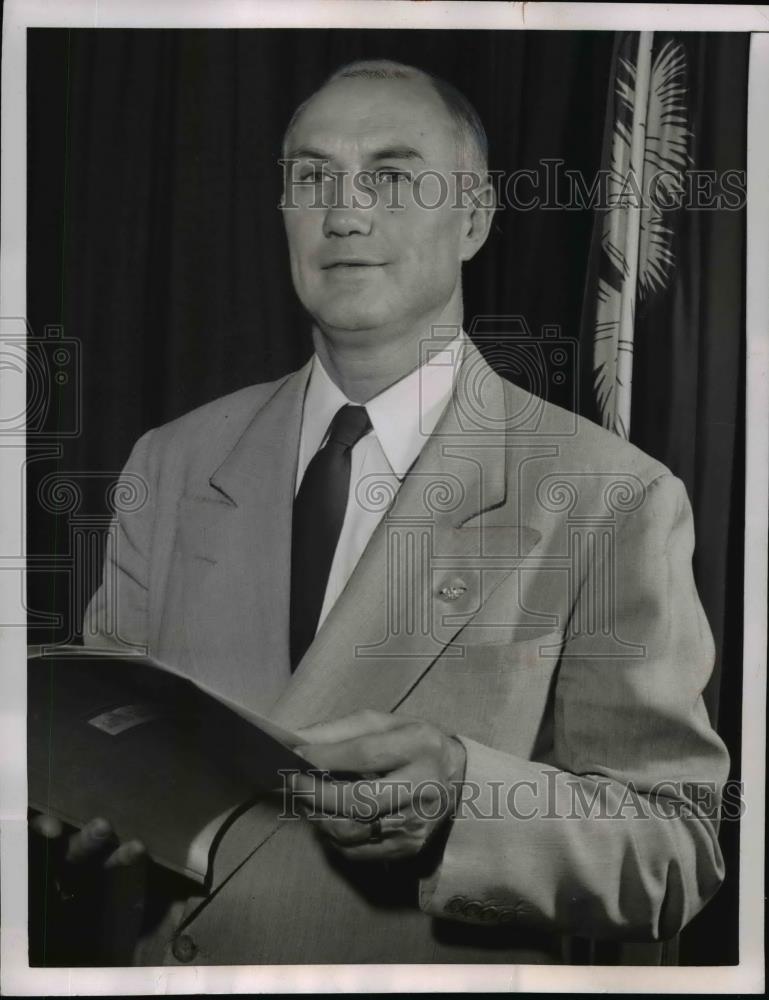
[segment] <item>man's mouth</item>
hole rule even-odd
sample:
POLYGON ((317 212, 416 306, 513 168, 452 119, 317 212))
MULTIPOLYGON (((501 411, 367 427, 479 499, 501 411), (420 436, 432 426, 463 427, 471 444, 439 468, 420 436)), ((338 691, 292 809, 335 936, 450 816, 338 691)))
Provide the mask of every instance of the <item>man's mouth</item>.
POLYGON ((343 261, 337 261, 326 264, 322 266, 322 270, 329 270, 341 268, 366 268, 383 266, 381 262, 374 261, 352 260, 347 260, 343 261))

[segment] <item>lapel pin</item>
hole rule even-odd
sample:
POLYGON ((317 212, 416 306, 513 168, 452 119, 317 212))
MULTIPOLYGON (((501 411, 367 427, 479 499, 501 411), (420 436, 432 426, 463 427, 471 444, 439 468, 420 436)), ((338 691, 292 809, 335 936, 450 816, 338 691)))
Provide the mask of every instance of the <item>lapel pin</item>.
POLYGON ((452 585, 447 585, 441 588, 439 592, 439 596, 446 601, 452 601, 456 600, 464 594, 467 589, 465 585, 461 583, 459 583, 452 585))

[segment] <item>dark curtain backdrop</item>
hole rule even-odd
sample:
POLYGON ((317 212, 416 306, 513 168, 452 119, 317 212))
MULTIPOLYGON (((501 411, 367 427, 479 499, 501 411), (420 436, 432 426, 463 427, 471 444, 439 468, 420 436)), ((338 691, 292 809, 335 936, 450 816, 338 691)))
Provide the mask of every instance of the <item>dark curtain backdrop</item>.
MULTIPOLYGON (((490 136, 492 170, 542 169, 547 160, 592 178, 600 166, 613 40, 611 33, 303 30, 192 31, 35 29, 28 32, 28 319, 33 343, 47 363, 52 389, 28 443, 28 522, 30 642, 67 640, 97 580, 109 487, 140 433, 209 400, 253 382, 275 378, 301 365, 310 352, 309 324, 292 291, 280 211, 279 141, 291 112, 337 65, 357 57, 389 57, 424 67, 450 79, 475 103, 490 136)), ((691 343, 683 353, 654 332, 637 351, 632 438, 685 479, 694 503, 698 532, 698 581, 723 653, 709 696, 735 760, 739 760, 741 454, 742 255, 744 219, 692 215, 690 241, 705 256, 693 257, 675 308, 691 321, 691 343), (701 542, 712 535, 724 542, 713 556, 701 542)), ((578 342, 593 224, 591 209, 561 210, 499 211, 490 241, 466 272, 466 325, 493 314, 500 339, 524 321, 535 340, 545 328, 557 328, 581 350, 572 378, 548 388, 551 401, 590 412, 580 372, 589 371, 591 347, 578 342)), ((734 147, 744 159, 744 104, 748 43, 729 45, 723 36, 691 35, 692 67, 700 81, 698 134, 714 167, 731 166, 734 147), (725 128, 737 145, 722 149, 715 140, 725 128)), ((706 964, 736 961, 736 837, 730 828, 732 887, 705 911, 710 922, 682 943, 688 961, 706 964)), ((552 195, 568 195, 563 177, 552 195)))
MULTIPOLYGON (((731 779, 740 779, 743 534, 744 530, 745 338, 745 210, 711 210, 681 212, 677 237, 677 274, 669 292, 637 317, 634 360, 631 440, 664 462, 684 480, 693 503, 696 538, 694 570, 700 595, 713 632, 717 651, 715 669, 706 694, 708 709, 732 755, 731 779)), ((693 168, 723 177, 726 171, 746 170, 749 35, 703 34, 681 36, 688 56, 693 168)), ((727 821, 722 827, 721 843, 729 864, 718 910, 706 908, 681 939, 681 958, 695 961, 697 940, 717 940, 726 933, 725 946, 735 961, 739 866, 739 824, 727 821), (726 927, 723 914, 734 914, 726 927)))
MULTIPOLYGON (((665 463, 684 481, 693 506, 696 537, 693 571, 716 644, 716 666, 704 696, 709 712, 732 755, 731 779, 739 780, 742 642, 742 585, 744 513, 745 238, 746 212, 732 197, 718 209, 715 200, 721 191, 720 180, 729 172, 746 174, 748 34, 654 33, 653 51, 655 55, 672 42, 683 45, 686 70, 678 83, 685 88, 692 172, 699 172, 703 195, 700 209, 690 207, 668 213, 664 223, 671 228, 675 265, 665 290, 638 300, 635 312, 630 440, 665 463)), ((736 958, 739 825, 731 821, 722 827, 721 842, 727 859, 732 859, 716 906, 706 908, 681 938, 681 958, 694 963, 701 940, 720 940, 717 951, 736 958), (724 913, 735 915, 730 925, 725 926, 724 913)), ((597 218, 587 276, 582 340, 584 363, 590 355, 602 219, 597 218)), ((586 416, 601 422, 592 390, 593 364, 583 363, 581 374, 581 410, 586 416)), ((603 164, 610 163, 613 102, 608 94, 603 164)), ((616 33, 614 60, 621 58, 632 38, 616 33)))

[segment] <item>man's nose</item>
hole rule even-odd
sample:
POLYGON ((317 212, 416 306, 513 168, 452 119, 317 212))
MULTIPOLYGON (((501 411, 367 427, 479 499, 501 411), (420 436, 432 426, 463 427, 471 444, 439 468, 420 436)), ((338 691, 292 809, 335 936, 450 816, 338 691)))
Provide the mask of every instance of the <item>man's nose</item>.
POLYGON ((335 189, 324 218, 323 232, 326 237, 336 236, 365 235, 370 233, 372 225, 371 200, 366 198, 366 193, 355 189, 350 173, 337 177, 335 189))

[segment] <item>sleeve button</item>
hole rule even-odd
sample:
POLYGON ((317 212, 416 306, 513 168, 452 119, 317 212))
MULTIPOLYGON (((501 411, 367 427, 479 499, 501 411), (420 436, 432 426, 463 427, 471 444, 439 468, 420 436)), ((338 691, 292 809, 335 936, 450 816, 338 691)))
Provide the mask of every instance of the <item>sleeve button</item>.
POLYGON ((454 896, 445 905, 445 912, 452 913, 456 913, 460 911, 465 902, 465 898, 461 896, 454 896))
POLYGON ((480 912, 480 920, 483 922, 488 923, 496 921, 499 919, 500 907, 490 904, 485 906, 484 906, 480 912))
POLYGON ((182 934, 173 940, 172 949, 172 954, 177 961, 184 963, 191 962, 196 956, 198 952, 198 948, 195 942, 191 936, 187 934, 182 934))
POLYGON ((479 901, 474 900, 465 904, 462 911, 464 916, 472 919, 477 918, 483 908, 483 904, 479 901))

